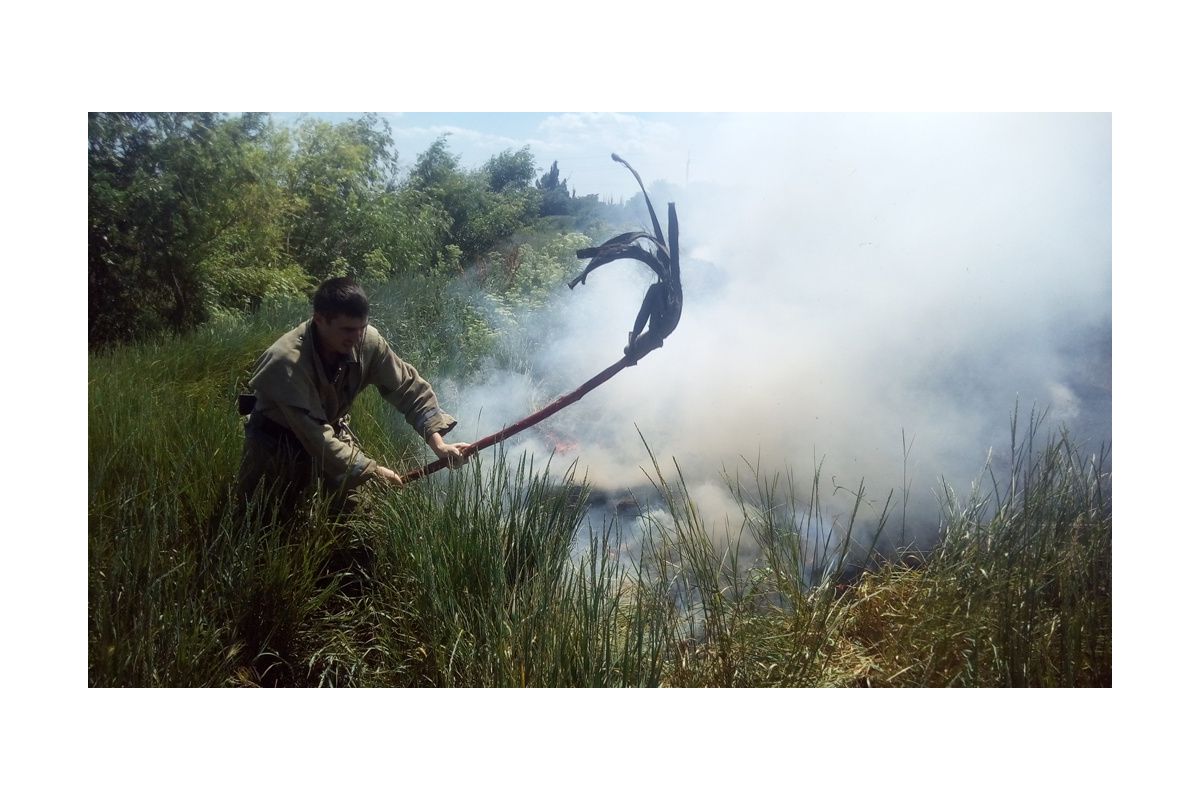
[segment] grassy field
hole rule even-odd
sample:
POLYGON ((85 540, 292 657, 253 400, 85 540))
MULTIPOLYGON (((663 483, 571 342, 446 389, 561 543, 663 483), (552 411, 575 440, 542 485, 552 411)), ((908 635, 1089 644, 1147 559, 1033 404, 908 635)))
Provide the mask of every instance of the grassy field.
MULTIPOLYGON (((249 520, 234 514, 228 497, 241 449, 241 428, 232 402, 247 368, 273 339, 305 315, 302 306, 280 306, 189 335, 92 354, 89 358, 88 683, 99 686, 1110 686, 1112 661, 1111 494, 1107 453, 1081 454, 1064 433, 1041 433, 1036 415, 1014 428, 1004 471, 985 466, 978 490, 965 498, 945 492, 940 544, 928 552, 876 553, 871 545, 886 521, 858 513, 826 518, 817 487, 793 485, 787 476, 755 475, 729 486, 745 517, 732 541, 705 526, 676 465, 653 463, 662 508, 646 514, 637 558, 623 558, 613 531, 588 529, 585 519, 588 488, 567 465, 482 462, 399 491, 371 490, 354 518, 335 521, 317 499, 290 524, 276 524, 275 509, 256 509, 249 520)), ((355 406, 355 429, 368 451, 394 464, 420 464, 423 446, 371 390, 355 406)), ((398 349, 414 356, 427 374, 444 373, 455 353, 478 351, 479 325, 426 338, 384 318, 380 321, 398 349)))

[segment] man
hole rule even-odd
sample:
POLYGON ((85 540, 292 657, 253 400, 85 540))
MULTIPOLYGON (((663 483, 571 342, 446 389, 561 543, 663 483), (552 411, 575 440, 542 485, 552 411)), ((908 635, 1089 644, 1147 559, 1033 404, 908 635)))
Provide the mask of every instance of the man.
POLYGON ((368 324, 369 302, 361 287, 350 278, 335 278, 320 284, 313 298, 313 317, 279 338, 255 363, 249 383, 254 393, 246 426, 243 456, 238 478, 238 492, 243 503, 248 501, 263 483, 286 515, 297 509, 315 479, 339 497, 371 480, 399 486, 400 476, 364 454, 348 428, 347 417, 355 397, 366 385, 375 385, 385 400, 399 411, 436 454, 455 468, 464 464, 466 443, 447 444, 442 437, 458 423, 440 408, 433 389, 411 365, 397 357, 378 330, 368 324))

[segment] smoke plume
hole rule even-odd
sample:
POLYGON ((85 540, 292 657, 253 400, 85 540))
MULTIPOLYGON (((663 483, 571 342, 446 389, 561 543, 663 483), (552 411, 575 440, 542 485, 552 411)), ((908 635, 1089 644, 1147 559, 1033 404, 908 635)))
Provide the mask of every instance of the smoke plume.
MULTIPOLYGON (((825 484, 856 487, 862 479, 875 509, 906 474, 912 486, 907 518, 937 519, 934 489, 944 479, 961 492, 969 488, 992 448, 1007 453, 1011 414, 1045 409, 1047 432, 1065 425, 1085 447, 1111 440, 1111 128, 1109 115, 770 115, 723 118, 691 153, 705 179, 682 186, 659 183, 631 155, 663 220, 669 200, 678 203, 685 310, 664 347, 508 447, 542 458, 577 459, 594 485, 610 489, 644 484, 649 462, 639 431, 663 463, 675 459, 718 527, 733 508, 715 488, 723 472, 746 474, 748 460, 768 474, 790 469, 804 482, 818 467, 825 484)), ((577 385, 618 359, 651 274, 642 264, 621 262, 602 267, 572 292, 564 290, 535 321, 530 374, 494 373, 454 396, 464 438, 490 433, 577 385)))

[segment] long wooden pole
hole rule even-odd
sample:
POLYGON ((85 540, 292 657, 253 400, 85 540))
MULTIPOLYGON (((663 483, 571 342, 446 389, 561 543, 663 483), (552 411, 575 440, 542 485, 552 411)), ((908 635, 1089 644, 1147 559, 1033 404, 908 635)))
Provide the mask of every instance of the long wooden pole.
MULTIPOLYGON (((614 376, 624 368, 633 364, 627 356, 596 375, 574 390, 532 414, 506 427, 467 446, 465 454, 469 456, 500 442, 544 420, 578 400, 588 393, 614 376)), ((401 476, 401 483, 405 484, 445 468, 449 462, 443 458, 411 471, 401 476)))

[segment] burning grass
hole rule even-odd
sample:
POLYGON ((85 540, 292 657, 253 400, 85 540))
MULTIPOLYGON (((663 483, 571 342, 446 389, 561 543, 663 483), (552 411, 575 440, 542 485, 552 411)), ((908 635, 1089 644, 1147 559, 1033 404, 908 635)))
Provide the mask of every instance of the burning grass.
MULTIPOLYGON (((1085 458, 1062 432, 1037 445, 1038 418, 1032 418, 1021 440, 1014 420, 1011 452, 1003 475, 989 463, 971 496, 960 501, 947 489, 944 497, 942 536, 927 554, 911 551, 886 559, 872 548, 870 564, 852 584, 835 584, 833 576, 846 567, 849 547, 838 551, 815 580, 801 581, 792 565, 804 562, 796 532, 772 530, 768 516, 747 515, 762 552, 747 581, 726 573, 720 585, 694 594, 711 626, 701 644, 673 662, 667 681, 681 685, 968 686, 1110 686, 1112 654, 1111 499, 1106 453, 1085 458)), ((713 564, 712 557, 702 553, 698 561, 713 564)), ((843 541, 853 538, 852 522, 843 541)))

